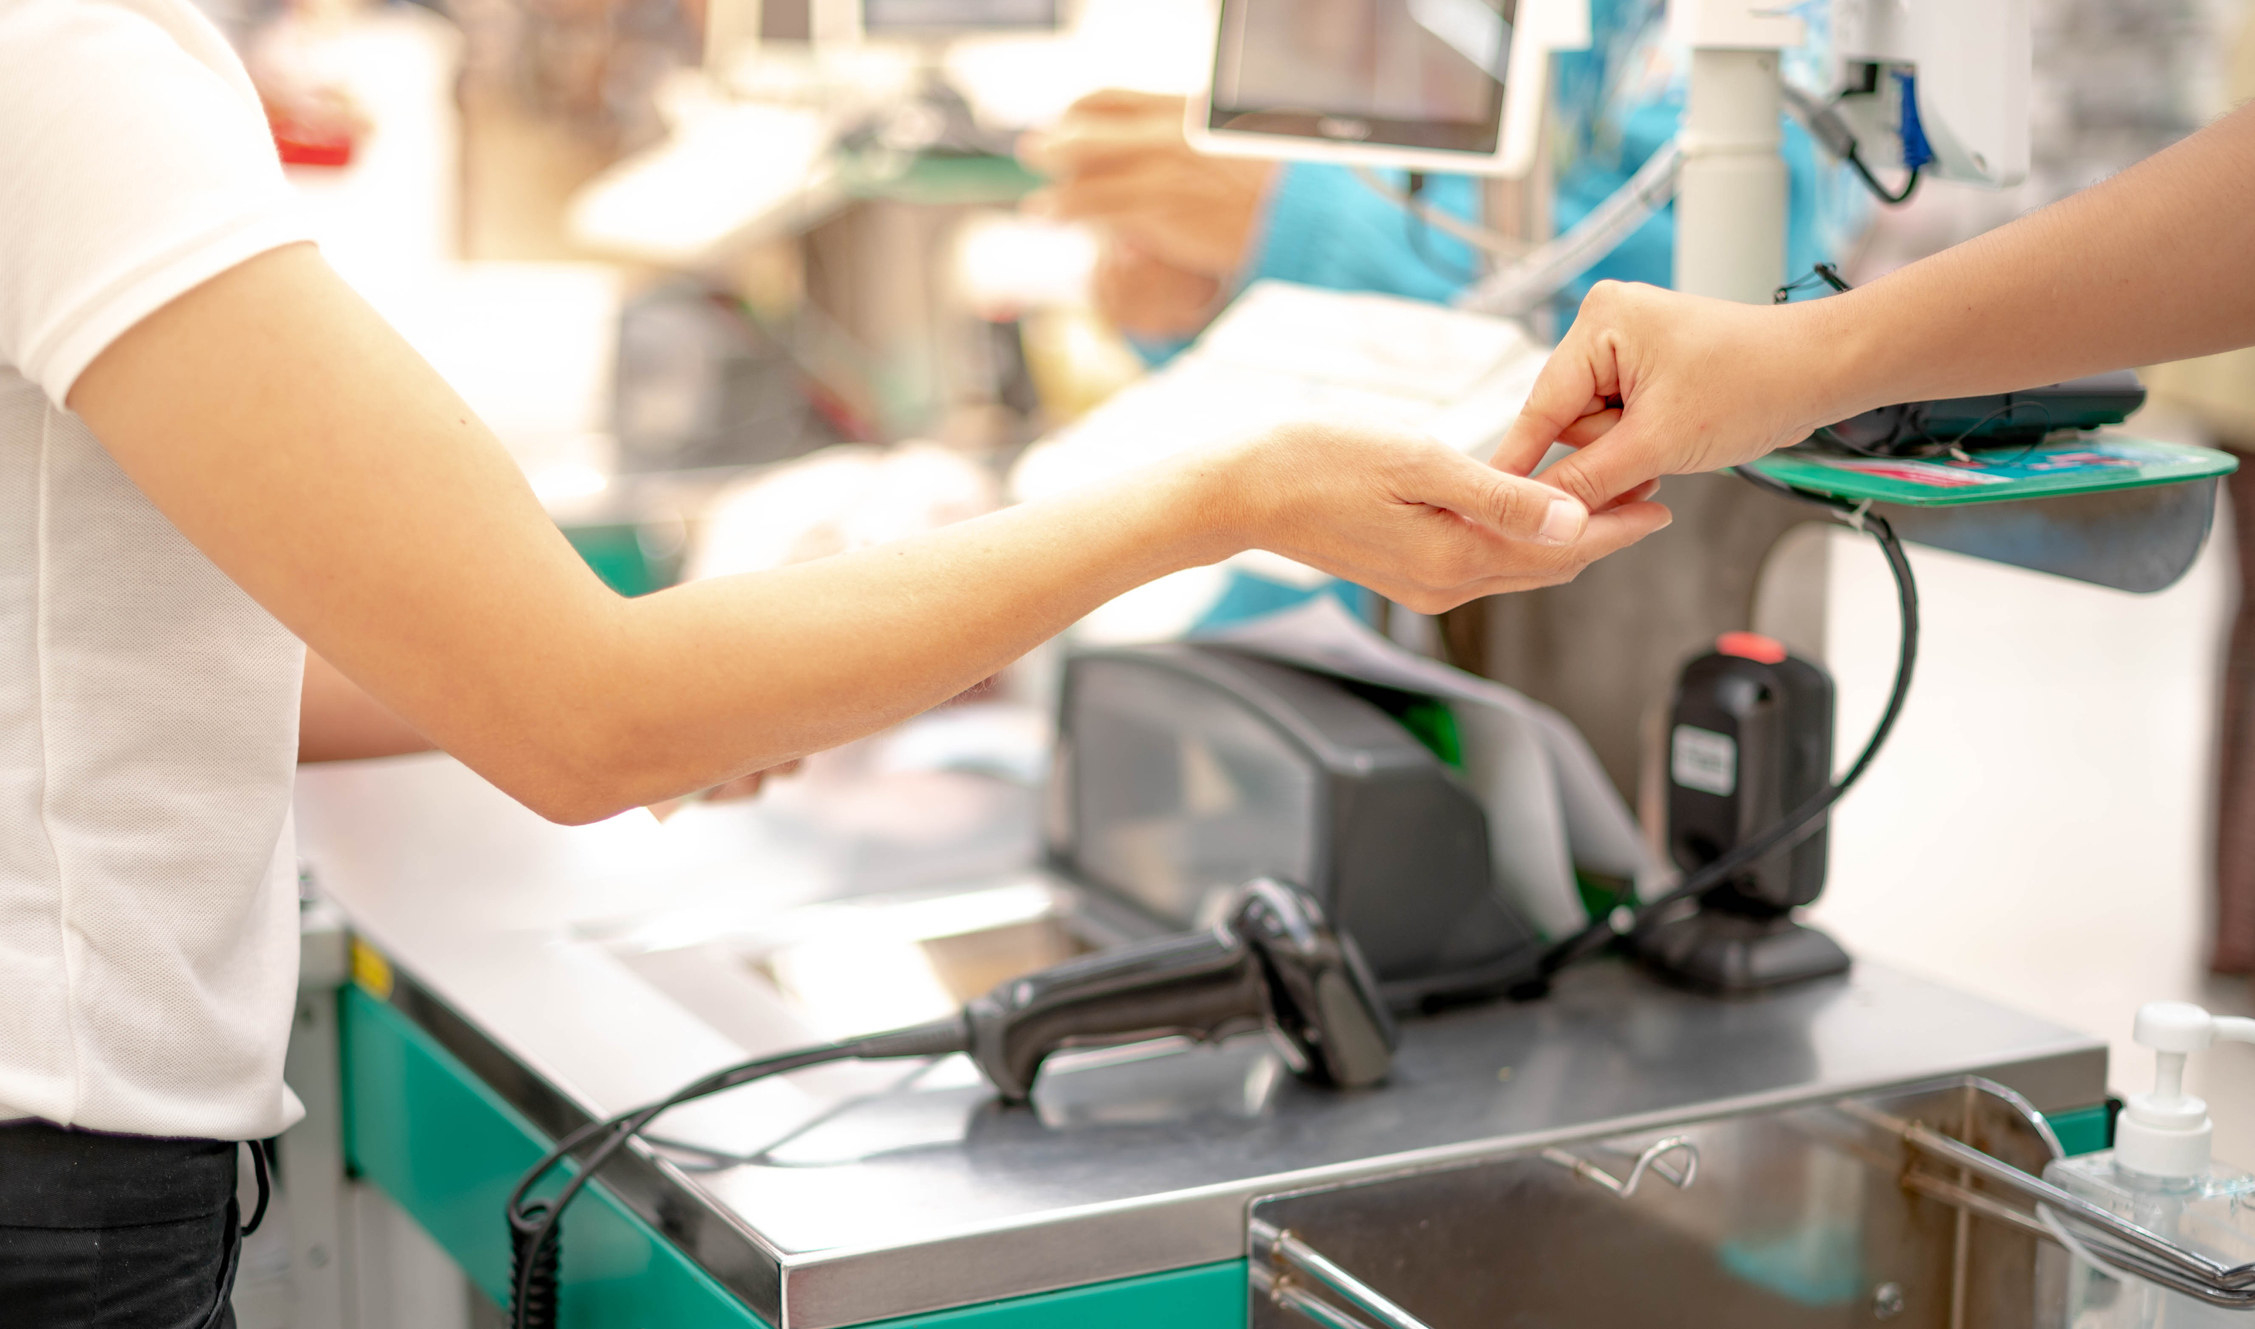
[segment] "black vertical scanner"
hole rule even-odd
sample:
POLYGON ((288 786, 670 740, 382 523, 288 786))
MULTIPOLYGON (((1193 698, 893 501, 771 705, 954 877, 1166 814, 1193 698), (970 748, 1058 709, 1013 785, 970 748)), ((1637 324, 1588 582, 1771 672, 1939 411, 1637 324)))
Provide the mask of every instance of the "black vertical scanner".
MULTIPOLYGON (((1829 787, 1835 691, 1828 675, 1818 666, 1792 656, 1777 642, 1750 632, 1721 637, 1715 652, 1692 659, 1679 676, 1662 757, 1667 773, 1668 848, 1673 862, 1688 874, 1706 867, 1829 787)), ((1792 912, 1816 899, 1825 884, 1827 824, 1819 818, 1811 830, 1698 896, 1649 913, 1633 934, 1635 950, 1645 962, 1667 976, 1713 991, 1749 991, 1846 970, 1850 958, 1827 936, 1793 920, 1792 912)))

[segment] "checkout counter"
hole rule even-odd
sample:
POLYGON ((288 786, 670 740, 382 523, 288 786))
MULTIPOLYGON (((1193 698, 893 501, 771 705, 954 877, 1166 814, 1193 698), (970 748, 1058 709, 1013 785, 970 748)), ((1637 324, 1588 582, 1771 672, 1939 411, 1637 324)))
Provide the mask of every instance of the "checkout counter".
MULTIPOLYGON (((1926 1119, 2026 1168, 2106 1143, 2106 1047, 2101 1041, 1876 965, 1738 1000, 1685 992, 1610 960, 1568 971, 1544 1000, 1477 1004, 1404 1020, 1392 1077, 1379 1088, 1328 1091, 1296 1081, 1262 1038, 1063 1053, 1046 1067, 1030 1106, 1003 1107, 965 1059, 823 1067, 682 1107, 616 1160, 566 1222, 564 1324, 820 1328, 872 1324, 958 1329, 1171 1324, 1187 1329, 1306 1324, 1295 1304, 1340 1293, 1313 1264, 1364 1279, 1429 1324, 1568 1324, 2029 1324, 2033 1237, 1905 1187, 1901 1150, 1853 1136, 1872 1120, 1926 1119)), ((697 806, 662 825, 641 812, 578 830, 546 824, 448 759, 416 758, 306 771, 296 821, 311 888, 350 921, 351 969, 337 996, 343 1153, 351 1169, 402 1206, 498 1304, 510 1284, 503 1200, 552 1139, 742 1058, 924 1014, 871 1008, 916 1000, 906 968, 975 990, 1046 953, 1088 904, 1072 882, 1045 868, 1037 793, 1019 782, 874 758, 865 743, 750 804, 697 806)))

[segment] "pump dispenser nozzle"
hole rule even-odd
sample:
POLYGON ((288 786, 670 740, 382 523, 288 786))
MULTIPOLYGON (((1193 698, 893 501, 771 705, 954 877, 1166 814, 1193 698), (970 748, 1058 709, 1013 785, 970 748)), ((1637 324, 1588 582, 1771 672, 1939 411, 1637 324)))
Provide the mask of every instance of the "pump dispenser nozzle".
POLYGON ((2157 1052, 2156 1083, 2152 1093, 2130 1095, 2116 1127, 2115 1162, 2133 1172, 2165 1179, 2187 1179, 2199 1176, 2210 1165, 2212 1126, 2205 1101, 2183 1091, 2186 1057, 2220 1040, 2255 1044, 2255 1019, 2214 1016, 2196 1005, 2179 1002, 2153 1002, 2141 1007, 2135 1020, 2134 1041, 2157 1052))

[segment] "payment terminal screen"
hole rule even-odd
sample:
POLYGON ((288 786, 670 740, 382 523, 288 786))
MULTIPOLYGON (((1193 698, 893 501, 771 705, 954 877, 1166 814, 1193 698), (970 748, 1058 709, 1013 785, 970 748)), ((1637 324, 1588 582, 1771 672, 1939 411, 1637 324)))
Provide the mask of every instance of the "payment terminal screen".
POLYGON ((1517 0, 1224 0, 1214 74, 1210 128, 1397 146, 1492 153, 1496 145, 1517 0))

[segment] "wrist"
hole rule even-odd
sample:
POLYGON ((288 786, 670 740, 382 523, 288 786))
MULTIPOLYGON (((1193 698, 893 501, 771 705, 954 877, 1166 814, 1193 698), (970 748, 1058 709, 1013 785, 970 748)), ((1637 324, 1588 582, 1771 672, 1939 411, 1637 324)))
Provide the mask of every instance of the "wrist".
POLYGON ((1151 471, 1151 498, 1159 531, 1152 548, 1172 551, 1169 570, 1215 563, 1254 546, 1265 500, 1262 489, 1251 474, 1247 445, 1192 450, 1151 471))
POLYGON ((1892 386, 1900 382, 1903 366, 1898 363, 1910 340, 1886 328, 1871 294, 1861 289, 1789 307, 1805 316, 1806 325, 1793 329, 1794 344, 1808 349, 1805 378, 1808 383, 1814 426, 1828 425, 1900 399, 1892 386))

